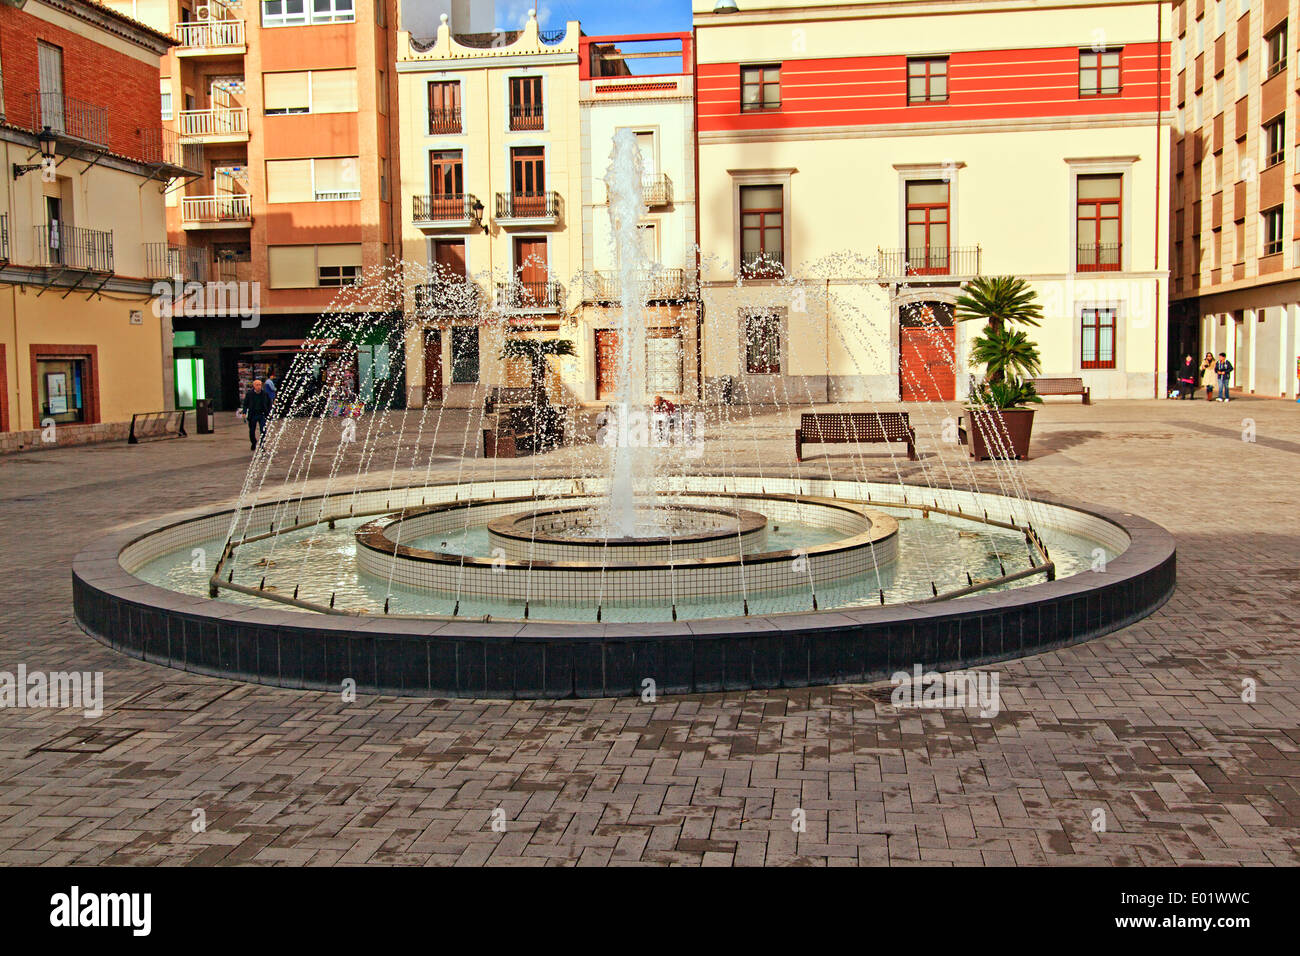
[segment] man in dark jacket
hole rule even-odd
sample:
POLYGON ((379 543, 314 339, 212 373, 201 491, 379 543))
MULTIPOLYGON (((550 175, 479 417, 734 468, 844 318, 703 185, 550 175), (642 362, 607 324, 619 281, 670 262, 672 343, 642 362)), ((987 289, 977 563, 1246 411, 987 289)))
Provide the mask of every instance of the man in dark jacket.
POLYGON ((1234 366, 1228 359, 1224 352, 1220 352, 1215 367, 1218 384, 1215 401, 1230 402, 1230 397, 1229 387, 1234 366))
POLYGON ((261 429, 261 437, 265 440, 266 424, 271 409, 272 401, 270 395, 263 389, 263 382, 259 379, 255 379, 252 383, 252 387, 246 392, 241 408, 248 424, 250 440, 250 448, 256 451, 257 443, 257 428, 261 429))

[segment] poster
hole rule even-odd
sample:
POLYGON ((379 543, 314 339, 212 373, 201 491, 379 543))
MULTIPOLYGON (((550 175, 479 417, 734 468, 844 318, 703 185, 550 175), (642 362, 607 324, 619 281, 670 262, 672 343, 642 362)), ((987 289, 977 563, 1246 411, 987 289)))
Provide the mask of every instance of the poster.
POLYGON ((66 373, 61 372, 57 373, 46 373, 46 392, 48 413, 54 415, 67 413, 68 409, 67 400, 67 378, 66 373))

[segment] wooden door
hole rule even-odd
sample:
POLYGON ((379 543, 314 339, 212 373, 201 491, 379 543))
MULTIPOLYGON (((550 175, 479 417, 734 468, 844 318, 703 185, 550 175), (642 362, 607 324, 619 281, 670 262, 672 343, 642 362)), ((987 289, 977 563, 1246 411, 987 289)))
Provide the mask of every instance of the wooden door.
POLYGON ((443 397, 442 378, 442 351, 440 330, 430 329, 425 331, 424 354, 424 372, 425 380, 424 385, 425 403, 441 402, 443 397))
POLYGON ((618 397, 619 384, 617 371, 619 363, 619 335, 617 330, 609 329, 599 329, 595 333, 596 371, 596 396, 598 400, 612 400, 618 397))
POLYGON ((955 333, 951 306, 946 303, 933 302, 902 306, 900 314, 899 367, 901 401, 953 401, 955 397, 955 333))
POLYGON ((536 307, 547 303, 548 264, 547 257, 547 246, 545 238, 516 237, 514 241, 514 261, 520 288, 520 307, 536 307))
POLYGON ((516 147, 511 150, 512 176, 511 180, 513 215, 517 217, 539 217, 545 215, 545 184, 544 151, 542 147, 516 147))
POLYGON ((434 263, 440 276, 466 278, 466 257, 464 240, 435 240, 434 245, 434 263))
POLYGON ((38 41, 38 75, 41 125, 50 127, 51 131, 57 134, 65 131, 63 50, 58 46, 38 41))

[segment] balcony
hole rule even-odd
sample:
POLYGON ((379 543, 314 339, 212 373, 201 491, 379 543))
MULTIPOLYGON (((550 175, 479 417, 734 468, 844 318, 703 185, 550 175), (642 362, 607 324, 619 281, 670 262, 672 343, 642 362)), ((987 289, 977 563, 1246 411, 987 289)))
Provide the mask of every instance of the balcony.
POLYGON ((63 271, 68 270, 82 272, 113 273, 113 240, 111 231, 103 231, 71 226, 57 222, 43 226, 35 226, 35 258, 37 268, 63 271))
POLYGON ((415 226, 426 229, 437 228, 455 229, 480 226, 482 221, 483 204, 473 194, 463 193, 430 194, 412 196, 412 221, 415 226))
MULTIPOLYGON (((685 269, 673 268, 642 273, 640 277, 647 302, 677 300, 685 298, 689 288, 685 269)), ((597 271, 595 275, 595 302, 616 303, 621 302, 620 276, 616 273, 597 271)))
POLYGON ((101 152, 108 149, 107 109, 80 100, 62 93, 45 91, 28 94, 28 119, 27 127, 38 132, 47 126, 61 142, 74 142, 98 148, 101 152))
POLYGON ((362 192, 358 189, 350 189, 348 190, 318 190, 314 191, 314 200, 317 202, 325 202, 359 200, 362 192))
POLYGON ((145 243, 146 278, 155 279, 179 279, 184 282, 207 282, 207 259, 203 248, 161 242, 145 243))
POLYGON ((564 295, 561 285, 555 281, 532 282, 496 283, 496 303, 499 310, 507 312, 558 312, 563 305, 564 295))
POLYGON ((9 259, 9 252, 10 246, 9 241, 8 218, 8 213, 0 214, 0 266, 8 265, 9 259))
POLYGON ((414 299, 416 312, 428 316, 461 316, 478 315, 482 304, 482 298, 479 286, 471 280, 451 279, 421 284, 414 287, 414 299))
POLYGON ((222 19, 183 23, 176 25, 175 34, 178 44, 174 52, 179 57, 195 57, 244 55, 247 50, 244 21, 239 19, 222 19))
POLYGON ((530 104, 526 105, 512 104, 510 108, 510 131, 543 130, 545 121, 543 104, 530 104))
POLYGON ((1077 245, 1076 268, 1078 272, 1091 272, 1122 271, 1122 243, 1085 244, 1081 243, 1077 245))
POLYGON ((644 178, 642 186, 644 203, 649 207, 669 206, 673 203, 672 183, 667 174, 662 173, 644 178))
POLYGON ((188 196, 182 197, 182 227, 187 230, 231 228, 251 228, 252 223, 250 195, 245 194, 232 194, 228 195, 188 196))
POLYGON ((497 193, 495 219, 503 225, 516 225, 554 224, 559 221, 560 209, 559 193, 552 191, 534 193, 497 193))
POLYGON ((245 143, 249 141, 248 108, 217 108, 181 111, 177 116, 177 129, 182 142, 193 143, 245 143))
POLYGON ((203 171, 203 146, 196 143, 184 143, 174 131, 161 128, 143 130, 144 161, 162 172, 165 178, 180 176, 200 177, 203 171))
POLYGON ((766 252, 743 254, 740 266, 740 277, 747 279, 765 279, 780 278, 784 276, 783 255, 780 250, 766 252))
POLYGON ((931 246, 903 249, 877 250, 880 277, 901 278, 941 276, 945 277, 969 277, 981 275, 982 248, 978 246, 968 247, 950 247, 931 246))
POLYGON ((459 134, 463 132, 461 113, 459 108, 433 108, 428 110, 428 131, 429 135, 450 134, 459 134))

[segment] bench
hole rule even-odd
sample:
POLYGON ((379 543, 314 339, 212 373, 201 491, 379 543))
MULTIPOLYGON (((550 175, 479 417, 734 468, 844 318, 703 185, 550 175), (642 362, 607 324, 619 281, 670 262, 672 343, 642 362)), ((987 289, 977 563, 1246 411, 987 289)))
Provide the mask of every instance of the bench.
POLYGON ((908 460, 917 460, 914 429, 910 426, 908 412, 851 412, 847 413, 805 413, 801 415, 800 427, 795 431, 795 445, 796 461, 802 461, 803 444, 838 443, 906 443, 908 460))
POLYGON ((1090 388, 1084 385, 1082 378, 1072 377, 1056 377, 1052 378, 1036 378, 1030 380, 1039 396, 1081 395, 1083 405, 1090 405, 1090 388))
POLYGON ((185 420, 186 410, 133 413, 127 441, 131 444, 137 444, 142 439, 173 437, 186 437, 185 420))
POLYGON ((484 414, 491 414, 495 412, 498 405, 507 406, 532 406, 535 402, 533 390, 529 387, 494 386, 487 391, 484 403, 484 414))

